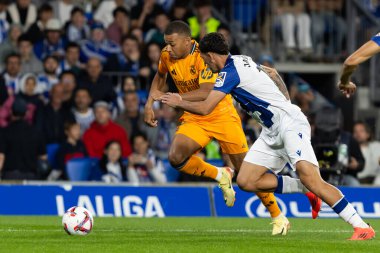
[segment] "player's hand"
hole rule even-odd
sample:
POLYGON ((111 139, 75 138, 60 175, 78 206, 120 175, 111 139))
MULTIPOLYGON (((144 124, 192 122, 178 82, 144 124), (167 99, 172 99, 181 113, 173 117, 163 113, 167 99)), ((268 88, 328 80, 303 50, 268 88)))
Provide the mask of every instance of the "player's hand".
POLYGON ((160 97, 161 102, 170 106, 174 108, 175 108, 181 103, 182 99, 182 97, 177 93, 166 93, 166 94, 160 97))
POLYGON ((144 121, 148 126, 153 127, 157 127, 158 123, 159 122, 155 119, 155 115, 154 112, 152 108, 145 108, 144 113, 144 121))
POLYGON ((359 166, 359 164, 357 160, 353 157, 350 157, 350 164, 347 166, 352 170, 357 170, 359 166))
POLYGON ((347 83, 349 84, 344 84, 340 82, 338 84, 338 88, 347 98, 351 98, 349 97, 354 94, 356 90, 356 85, 352 82, 347 83))

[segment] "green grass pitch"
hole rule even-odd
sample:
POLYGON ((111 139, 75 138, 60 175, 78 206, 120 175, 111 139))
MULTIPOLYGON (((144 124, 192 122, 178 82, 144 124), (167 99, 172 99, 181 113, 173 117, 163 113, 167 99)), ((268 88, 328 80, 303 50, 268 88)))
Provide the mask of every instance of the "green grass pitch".
MULTIPOLYGON (((93 230, 88 236, 69 236, 63 230, 60 217, 12 216, 0 216, 0 252, 99 252, 103 253, 114 252, 195 252, 203 253, 214 252, 223 253, 227 252, 290 253, 300 252, 304 253, 313 252, 323 253, 328 252, 351 253, 370 253, 380 252, 380 239, 356 242, 346 240, 352 233, 351 226, 338 219, 291 219, 292 228, 287 236, 271 236, 271 230, 270 219, 226 218, 105 218, 95 217, 93 230)), ((380 228, 380 220, 368 220, 376 230, 380 228)))

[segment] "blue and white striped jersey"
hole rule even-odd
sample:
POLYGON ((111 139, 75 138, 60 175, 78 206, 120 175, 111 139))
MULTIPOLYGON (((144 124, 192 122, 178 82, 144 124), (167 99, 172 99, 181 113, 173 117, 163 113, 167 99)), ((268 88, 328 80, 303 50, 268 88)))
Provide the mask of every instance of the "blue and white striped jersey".
POLYGON ((228 56, 228 58, 224 67, 220 72, 218 77, 215 82, 214 89, 232 95, 235 99, 247 113, 257 120, 266 129, 272 131, 278 129, 282 119, 281 114, 285 113, 291 115, 298 115, 301 109, 297 106, 292 104, 279 89, 274 81, 261 69, 259 65, 254 62, 251 57, 242 55, 228 56))

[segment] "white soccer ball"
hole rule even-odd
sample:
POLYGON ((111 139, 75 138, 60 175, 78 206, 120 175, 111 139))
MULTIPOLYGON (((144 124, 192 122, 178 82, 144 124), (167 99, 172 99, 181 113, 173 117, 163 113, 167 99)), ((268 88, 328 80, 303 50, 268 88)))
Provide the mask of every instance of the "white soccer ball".
POLYGON ((94 223, 92 214, 85 208, 83 207, 74 206, 74 207, 69 208, 63 216, 62 220, 62 224, 65 231, 70 235, 86 235, 91 232, 94 223))

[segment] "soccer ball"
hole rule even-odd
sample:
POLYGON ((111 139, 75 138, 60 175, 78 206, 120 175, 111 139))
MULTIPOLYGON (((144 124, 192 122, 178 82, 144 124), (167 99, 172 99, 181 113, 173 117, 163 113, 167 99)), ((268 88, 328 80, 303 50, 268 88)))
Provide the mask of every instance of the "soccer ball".
POLYGON ((75 206, 70 208, 69 208, 63 216, 62 220, 62 224, 65 231, 70 235, 86 235, 91 232, 94 223, 92 215, 86 208, 82 207, 75 206))

